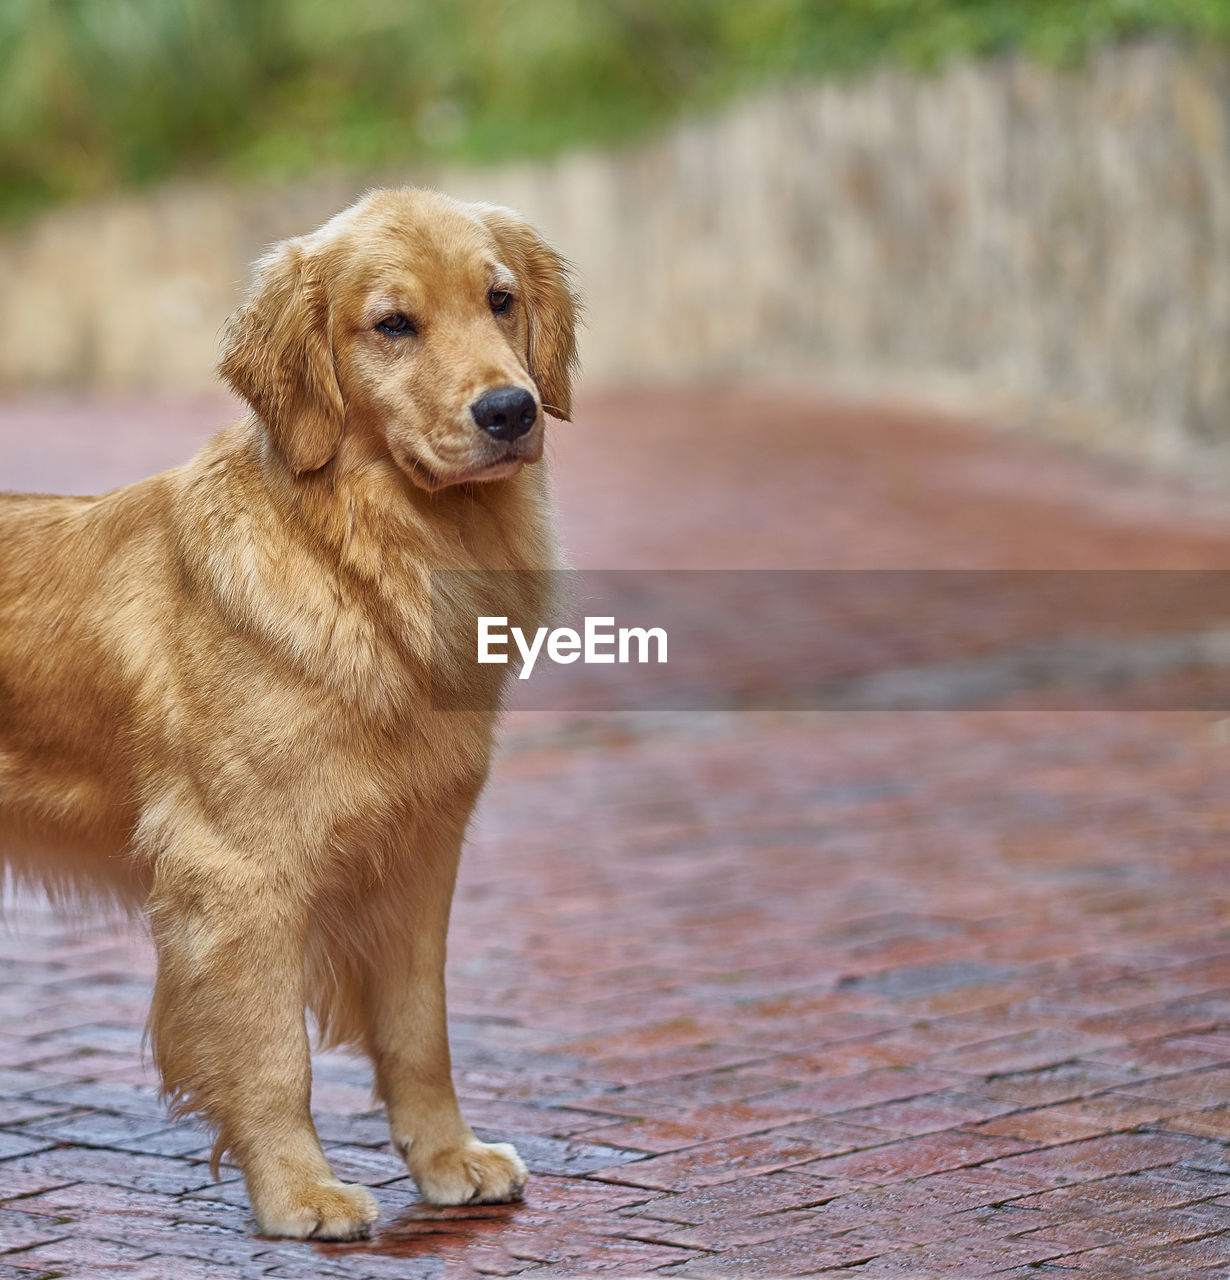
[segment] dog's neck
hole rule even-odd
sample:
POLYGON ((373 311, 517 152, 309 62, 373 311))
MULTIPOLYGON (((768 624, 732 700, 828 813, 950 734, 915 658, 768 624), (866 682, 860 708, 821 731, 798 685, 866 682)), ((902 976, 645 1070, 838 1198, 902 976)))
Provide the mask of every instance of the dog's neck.
POLYGON ((180 531, 186 572, 250 633, 255 618, 265 620, 266 638, 296 663, 379 715, 402 703, 385 695, 396 685, 395 669, 421 673, 433 652, 433 570, 467 570, 448 584, 452 601, 450 647, 472 645, 473 618, 481 614, 506 615, 524 628, 537 626, 551 594, 548 574, 489 572, 560 568, 541 464, 503 480, 424 493, 389 460, 367 458, 358 466, 343 453, 338 464, 297 475, 274 449, 254 418, 220 434, 176 479, 194 493, 179 506, 194 515, 180 531))
POLYGON ((320 470, 297 475, 265 440, 260 449, 260 466, 269 490, 287 523, 298 527, 345 569, 392 586, 408 572, 417 577, 424 569, 510 570, 559 568, 561 564, 549 505, 544 464, 538 463, 504 479, 451 486, 430 493, 419 486, 387 455, 353 448, 345 437, 335 457, 320 470))

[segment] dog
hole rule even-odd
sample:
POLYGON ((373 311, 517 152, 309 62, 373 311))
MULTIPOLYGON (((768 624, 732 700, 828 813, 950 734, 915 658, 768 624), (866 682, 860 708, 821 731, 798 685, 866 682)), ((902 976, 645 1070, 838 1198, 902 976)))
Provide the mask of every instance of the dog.
POLYGON ((512 1145, 479 1142, 460 1113, 451 1078, 443 983, 447 924, 464 831, 488 772, 495 710, 433 711, 433 693, 494 708, 503 670, 464 660, 478 614, 502 614, 533 628, 547 609, 545 574, 483 571, 554 569, 559 562, 542 462, 545 417, 570 418, 578 307, 566 262, 515 212, 418 189, 374 191, 312 233, 277 244, 256 266, 254 286, 225 329, 219 373, 252 409, 184 466, 100 497, 0 496, 0 840, 12 871, 52 884, 91 881, 146 908, 158 956, 148 1033, 163 1092, 175 1114, 200 1116, 214 1134, 213 1168, 227 1151, 243 1171, 258 1230, 270 1236, 343 1240, 366 1236, 379 1210, 367 1188, 341 1183, 331 1171, 310 1118, 309 1007, 326 1044, 356 1045, 369 1055, 394 1142, 425 1200, 440 1206, 518 1198, 528 1173, 512 1145), (463 569, 446 592, 432 599, 432 570, 463 569))

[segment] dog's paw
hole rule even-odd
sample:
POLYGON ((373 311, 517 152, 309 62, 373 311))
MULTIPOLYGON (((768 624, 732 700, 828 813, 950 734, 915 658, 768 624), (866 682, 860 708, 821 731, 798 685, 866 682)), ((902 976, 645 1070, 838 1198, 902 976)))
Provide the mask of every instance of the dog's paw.
POLYGON ((367 1237, 380 1210, 375 1199, 365 1186, 332 1181, 316 1183, 272 1198, 268 1202, 253 1205, 261 1235, 287 1238, 344 1241, 367 1237))
POLYGON ((511 1143, 488 1144, 472 1139, 462 1145, 418 1157, 413 1148, 408 1162, 409 1168, 423 1198, 428 1203, 441 1206, 488 1203, 502 1203, 520 1198, 529 1173, 511 1143))

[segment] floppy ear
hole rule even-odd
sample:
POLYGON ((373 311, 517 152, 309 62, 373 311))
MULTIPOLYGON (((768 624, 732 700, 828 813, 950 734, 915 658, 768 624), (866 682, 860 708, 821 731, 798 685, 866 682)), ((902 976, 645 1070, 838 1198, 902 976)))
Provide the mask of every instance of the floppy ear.
POLYGON ((249 404, 268 429, 275 444, 296 473, 323 468, 334 455, 340 442, 345 412, 329 340, 327 299, 320 281, 314 277, 311 260, 300 242, 292 239, 277 246, 257 263, 254 285, 245 303, 230 317, 223 341, 219 373, 249 404))
POLYGON ((482 218, 496 238, 499 251, 521 286, 527 311, 529 329, 528 366, 545 408, 557 418, 570 421, 572 379, 577 367, 576 332, 581 303, 570 285, 568 264, 519 214, 507 208, 481 205, 482 218))

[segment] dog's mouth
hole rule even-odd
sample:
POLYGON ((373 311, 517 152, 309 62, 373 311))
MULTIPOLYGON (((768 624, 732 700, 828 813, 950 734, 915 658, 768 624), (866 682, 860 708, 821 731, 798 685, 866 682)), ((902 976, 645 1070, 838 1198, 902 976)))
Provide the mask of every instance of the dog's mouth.
POLYGON ((470 483, 483 483, 508 478, 516 474, 523 465, 536 463, 541 456, 540 448, 531 455, 510 448, 501 454, 457 471, 447 471, 429 466, 419 458, 407 451, 398 460, 413 483, 427 492, 436 492, 442 489, 470 483))

